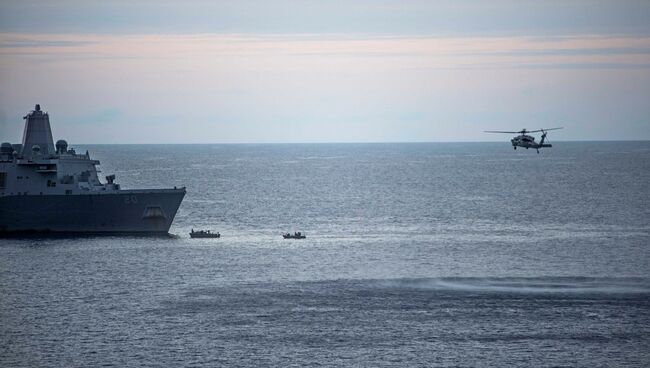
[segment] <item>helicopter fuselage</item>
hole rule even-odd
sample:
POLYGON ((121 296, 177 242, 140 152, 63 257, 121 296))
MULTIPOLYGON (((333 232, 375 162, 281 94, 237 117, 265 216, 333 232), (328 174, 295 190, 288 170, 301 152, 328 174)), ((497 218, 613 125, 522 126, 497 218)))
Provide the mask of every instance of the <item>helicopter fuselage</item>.
POLYGON ((545 147, 552 147, 552 144, 543 143, 543 141, 539 143, 535 142, 535 138, 528 135, 522 134, 511 139, 511 142, 514 148, 520 147, 528 149, 529 148, 537 149, 545 147))

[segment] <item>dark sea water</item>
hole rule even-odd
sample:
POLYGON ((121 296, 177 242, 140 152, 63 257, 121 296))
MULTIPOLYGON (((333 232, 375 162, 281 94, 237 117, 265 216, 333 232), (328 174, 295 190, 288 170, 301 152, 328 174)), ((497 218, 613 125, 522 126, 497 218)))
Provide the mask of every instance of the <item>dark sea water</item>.
POLYGON ((167 238, 103 237, 24 239, 0 239, 0 367, 192 366, 463 366, 494 367, 517 366, 646 367, 650 365, 650 142, 561 142, 537 155, 533 150, 513 150, 506 143, 259 145, 112 145, 75 147, 101 160, 103 175, 115 173, 124 188, 187 186, 188 193, 167 238), (190 228, 206 228, 221 232, 222 239, 189 239, 190 228), (306 240, 283 240, 281 232, 306 231, 306 240))

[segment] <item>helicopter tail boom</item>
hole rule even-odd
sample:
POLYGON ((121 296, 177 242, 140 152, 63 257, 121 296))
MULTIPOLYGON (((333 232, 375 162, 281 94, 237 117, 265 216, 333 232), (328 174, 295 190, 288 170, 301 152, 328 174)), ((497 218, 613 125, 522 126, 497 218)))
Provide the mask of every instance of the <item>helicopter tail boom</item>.
POLYGON ((539 145, 539 148, 550 147, 552 147, 552 145, 548 143, 545 144, 546 136, 547 136, 547 132, 546 131, 542 129, 541 131, 543 132, 539 145))

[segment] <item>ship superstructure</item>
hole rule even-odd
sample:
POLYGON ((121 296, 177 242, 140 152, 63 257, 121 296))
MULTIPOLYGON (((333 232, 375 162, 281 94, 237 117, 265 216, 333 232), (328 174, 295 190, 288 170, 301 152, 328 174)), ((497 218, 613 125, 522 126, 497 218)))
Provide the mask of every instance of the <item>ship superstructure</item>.
POLYGON ((69 148, 66 141, 60 140, 54 144, 48 114, 42 111, 37 103, 34 110, 26 115, 22 144, 1 143, 0 148, 0 233, 33 231, 99 233, 167 233, 186 192, 185 188, 124 190, 115 181, 115 175, 106 176, 106 184, 100 181, 96 167, 100 161, 91 159, 88 152, 80 154, 69 148))

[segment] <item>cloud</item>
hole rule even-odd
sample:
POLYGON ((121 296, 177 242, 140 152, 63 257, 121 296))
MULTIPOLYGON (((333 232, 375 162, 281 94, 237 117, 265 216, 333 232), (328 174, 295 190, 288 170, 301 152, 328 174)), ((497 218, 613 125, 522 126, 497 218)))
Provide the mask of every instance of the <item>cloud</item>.
MULTIPOLYGON (((374 66, 398 66, 402 68, 537 68, 555 67, 560 68, 598 67, 603 68, 647 68, 650 60, 650 37, 575 36, 544 39, 532 37, 360 37, 321 35, 250 35, 232 34, 103 36, 0 34, 0 51, 5 63, 19 60, 23 62, 77 62, 83 60, 132 60, 136 63, 145 60, 176 61, 181 70, 184 64, 200 64, 218 60, 229 61, 243 61, 242 67, 247 64, 246 58, 260 58, 268 61, 273 68, 297 68, 324 60, 334 63, 343 59, 360 58, 371 60, 374 66)), ((264 69, 264 65, 256 64, 253 68, 264 69)))
POLYGON ((46 33, 128 34, 139 33, 246 33, 253 34, 284 33, 305 33, 397 35, 527 35, 606 34, 650 35, 650 3, 646 0, 599 0, 595 2, 580 0, 547 1, 529 0, 436 0, 351 0, 347 1, 335 0, 188 0, 180 2, 173 0, 104 1, 90 0, 4 0, 0 6, 0 32, 46 33))
POLYGON ((68 41, 58 40, 60 41, 52 40, 40 40, 18 39, 4 38, 6 39, 0 39, 0 48, 31 48, 54 47, 63 47, 80 46, 84 46, 89 44, 92 42, 84 41, 68 41))

